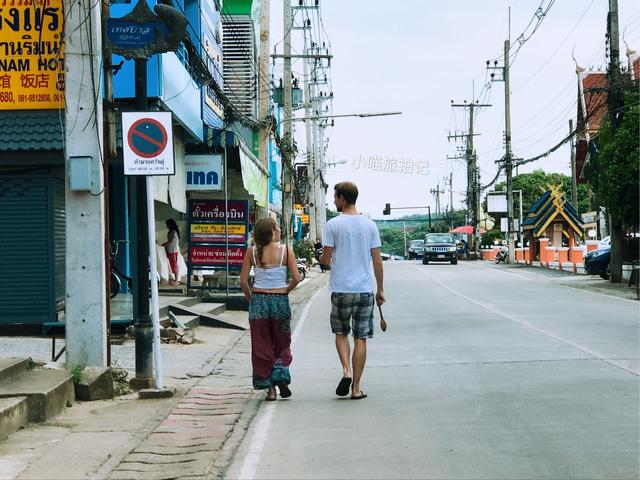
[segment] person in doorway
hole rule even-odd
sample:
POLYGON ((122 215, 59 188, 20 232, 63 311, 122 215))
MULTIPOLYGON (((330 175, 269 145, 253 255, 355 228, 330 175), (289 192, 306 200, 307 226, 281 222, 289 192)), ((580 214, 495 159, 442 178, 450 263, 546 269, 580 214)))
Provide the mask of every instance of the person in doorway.
POLYGON ((300 282, 300 277, 292 248, 280 243, 281 235, 279 225, 271 218, 264 218, 257 221, 253 230, 254 245, 246 250, 240 277, 240 285, 245 296, 249 301, 249 319, 252 351, 251 355, 253 371, 253 389, 267 389, 266 401, 276 400, 276 386, 282 398, 291 397, 289 386, 291 380, 289 368, 292 361, 291 345, 291 312, 288 295, 300 282), (252 266, 254 271, 253 287, 249 287, 249 276, 252 266), (287 271, 291 273, 291 281, 287 284, 287 271))
POLYGON ((366 360, 366 340, 373 337, 373 320, 374 302, 381 306, 385 301, 383 282, 383 267, 380 252, 381 241, 378 230, 374 222, 358 213, 356 207, 358 192, 357 186, 350 182, 341 182, 334 186, 334 203, 340 215, 327 222, 323 235, 324 241, 324 251, 319 263, 331 265, 329 288, 331 292, 331 313, 330 318, 332 331, 335 335, 335 344, 342 367, 342 377, 336 389, 337 396, 347 396, 351 387, 351 399, 357 400, 368 397, 361 387, 361 380, 366 360), (350 344, 348 336, 351 330, 354 338, 353 354, 350 360, 350 344), (376 281, 376 293, 374 299, 373 275, 376 281))
POLYGON ((178 285, 179 276, 178 263, 178 256, 180 253, 179 241, 180 237, 179 229, 174 219, 168 219, 165 223, 168 230, 167 237, 167 241, 163 245, 168 258, 171 272, 170 284, 174 285, 178 285))

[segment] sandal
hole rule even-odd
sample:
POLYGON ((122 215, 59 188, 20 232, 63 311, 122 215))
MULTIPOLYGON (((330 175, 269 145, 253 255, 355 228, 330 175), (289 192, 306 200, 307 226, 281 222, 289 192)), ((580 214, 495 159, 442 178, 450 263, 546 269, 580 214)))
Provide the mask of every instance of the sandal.
POLYGON ((278 398, 277 397, 276 391, 274 387, 269 387, 271 388, 268 388, 266 397, 265 398, 266 401, 274 401, 278 398))

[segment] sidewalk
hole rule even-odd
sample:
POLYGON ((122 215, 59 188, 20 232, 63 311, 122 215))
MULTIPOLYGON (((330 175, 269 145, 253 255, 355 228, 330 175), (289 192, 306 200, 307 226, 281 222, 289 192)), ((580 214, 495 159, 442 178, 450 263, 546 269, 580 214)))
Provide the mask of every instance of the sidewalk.
MULTIPOLYGON (((258 409, 263 393, 254 393, 251 387, 250 342, 249 330, 243 331, 198 326, 196 333, 197 343, 190 345, 162 344, 165 385, 177 388, 176 396, 169 399, 139 400, 136 394, 123 395, 112 400, 76 403, 52 420, 41 424, 32 424, 0 443, 0 479, 71 479, 92 478, 131 479, 220 478, 243 435, 243 431, 258 409)), ((328 276, 315 268, 290 296, 294 321, 298 319, 305 303, 315 291, 326 284, 328 276)), ((229 311, 219 316, 229 316, 246 321, 247 312, 229 311)), ((130 365, 116 365, 129 369, 130 365)), ((115 353, 121 347, 113 346, 115 353)))
POLYGON ((526 276, 530 278, 544 279, 554 284, 565 287, 573 288, 596 294, 607 295, 628 300, 638 300, 637 291, 635 286, 629 287, 627 281, 620 283, 614 284, 597 276, 591 275, 580 275, 569 272, 558 270, 521 264, 501 264, 497 265, 492 262, 486 261, 477 263, 484 268, 493 268, 506 270, 508 272, 526 276))

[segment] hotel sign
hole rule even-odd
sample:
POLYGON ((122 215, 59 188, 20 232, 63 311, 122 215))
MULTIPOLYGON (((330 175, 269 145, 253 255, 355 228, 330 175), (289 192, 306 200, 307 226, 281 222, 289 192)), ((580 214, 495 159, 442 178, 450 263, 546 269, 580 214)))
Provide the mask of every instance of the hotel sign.
POLYGON ((64 109, 64 58, 62 37, 63 33, 63 11, 62 0, 48 0, 40 2, 12 2, 11 8, 0 8, 0 74, 0 110, 37 109, 64 109))

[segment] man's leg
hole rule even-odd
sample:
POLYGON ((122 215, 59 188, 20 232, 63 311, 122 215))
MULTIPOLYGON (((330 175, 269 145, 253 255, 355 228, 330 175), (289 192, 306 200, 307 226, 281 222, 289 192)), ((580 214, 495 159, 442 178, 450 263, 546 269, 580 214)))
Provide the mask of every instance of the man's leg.
POLYGON ((351 378, 350 359, 350 346, 348 336, 344 335, 336 334, 335 337, 335 343, 336 347, 343 370, 343 378, 351 378))
POLYGON ((364 368, 366 360, 366 339, 356 339, 354 341, 354 349, 352 361, 353 365, 353 373, 352 396, 357 397, 361 395, 360 385, 360 381, 364 368))

